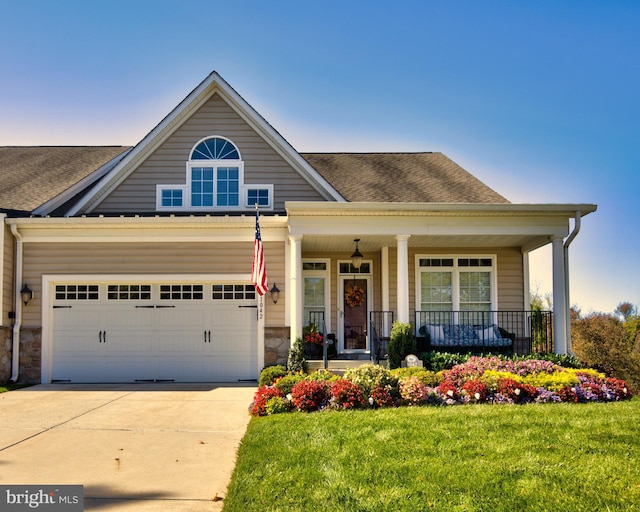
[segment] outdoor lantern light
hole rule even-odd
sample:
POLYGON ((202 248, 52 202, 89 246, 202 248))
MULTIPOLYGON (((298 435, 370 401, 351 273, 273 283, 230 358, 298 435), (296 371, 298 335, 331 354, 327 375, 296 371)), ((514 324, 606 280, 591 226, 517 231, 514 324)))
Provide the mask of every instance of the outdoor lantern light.
POLYGON ((356 242, 356 247, 354 252, 351 256, 351 258, 352 264, 355 269, 359 269, 362 263, 363 257, 363 256, 360 252, 358 246, 360 239, 354 239, 355 244, 356 242))
POLYGON ((276 303, 277 305, 278 298, 279 300, 280 290, 279 290, 274 281, 274 284, 272 288, 270 290, 271 297, 275 305, 276 303))
POLYGON ((27 305, 29 301, 33 298, 33 291, 26 285, 28 284, 25 284, 20 292, 21 298, 25 306, 26 305, 27 305))

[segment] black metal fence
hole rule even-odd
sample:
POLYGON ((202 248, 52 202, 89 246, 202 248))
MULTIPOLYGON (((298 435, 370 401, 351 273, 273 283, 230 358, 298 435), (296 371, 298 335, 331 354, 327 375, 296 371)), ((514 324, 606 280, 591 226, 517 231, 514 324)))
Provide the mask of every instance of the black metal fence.
POLYGON ((394 311, 372 311, 370 314, 369 338, 371 358, 376 364, 379 360, 387 357, 387 349, 391 331, 394 320, 394 311))
POLYGON ((553 353, 553 325, 552 312, 548 311, 416 311, 414 328, 418 345, 418 352, 434 350, 443 351, 511 352, 522 355, 532 353, 553 353))

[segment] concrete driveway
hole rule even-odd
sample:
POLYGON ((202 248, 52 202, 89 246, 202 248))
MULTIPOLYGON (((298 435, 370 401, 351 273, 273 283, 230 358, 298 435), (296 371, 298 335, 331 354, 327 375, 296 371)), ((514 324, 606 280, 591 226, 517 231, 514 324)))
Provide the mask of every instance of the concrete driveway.
POLYGON ((153 511, 207 512, 222 510, 223 501, 214 501, 214 497, 224 498, 235 462, 237 448, 249 421, 248 406, 256 389, 255 385, 217 384, 159 384, 89 385, 57 384, 36 386, 0 395, 0 484, 84 484, 85 510, 146 512, 153 511))

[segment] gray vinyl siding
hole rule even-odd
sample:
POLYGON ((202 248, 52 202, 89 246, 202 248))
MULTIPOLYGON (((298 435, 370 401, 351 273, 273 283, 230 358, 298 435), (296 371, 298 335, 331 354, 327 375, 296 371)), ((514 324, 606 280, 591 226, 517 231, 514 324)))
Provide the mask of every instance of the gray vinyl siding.
POLYGON ((274 185, 274 210, 284 210, 284 201, 315 201, 322 200, 321 195, 255 132, 219 95, 215 95, 202 106, 122 183, 96 207, 95 213, 156 212, 156 185, 186 184, 186 162, 193 147, 198 141, 208 136, 217 135, 225 137, 233 141, 240 151, 244 164, 244 174, 245 184, 274 185))
MULTIPOLYGON (((24 326, 41 326, 42 276, 48 274, 173 274, 235 274, 250 275, 253 253, 253 242, 233 243, 177 243, 173 244, 157 243, 24 243, 24 279, 34 291, 34 299, 24 311, 24 326)), ((276 305, 267 296, 266 301, 266 326, 284 326, 286 288, 284 276, 284 242, 264 242, 264 248, 270 287, 275 280, 281 291, 281 298, 276 305)))
POLYGON ((2 268, 2 311, 0 311, 2 318, 1 325, 12 325, 8 317, 8 313, 13 310, 13 292, 14 270, 14 238, 8 226, 3 225, 2 248, 3 253, 2 268))

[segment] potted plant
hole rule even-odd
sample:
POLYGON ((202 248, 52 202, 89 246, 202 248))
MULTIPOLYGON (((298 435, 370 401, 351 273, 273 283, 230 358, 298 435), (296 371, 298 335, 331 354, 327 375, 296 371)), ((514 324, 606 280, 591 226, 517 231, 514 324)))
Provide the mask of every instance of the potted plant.
POLYGON ((305 351, 308 356, 317 356, 321 355, 322 351, 323 343, 323 334, 319 332, 317 324, 312 323, 303 328, 303 337, 305 344, 305 351))

